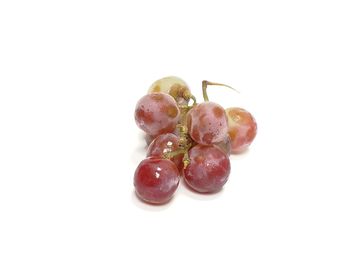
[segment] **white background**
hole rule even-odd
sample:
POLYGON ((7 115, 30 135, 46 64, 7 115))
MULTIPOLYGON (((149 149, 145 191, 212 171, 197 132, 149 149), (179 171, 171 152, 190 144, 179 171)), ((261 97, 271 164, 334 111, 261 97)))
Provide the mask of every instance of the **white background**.
POLYGON ((349 161, 350 21, 348 1, 248 1, 8 1, 0 2, 0 262, 291 262, 350 262, 350 176, 349 161), (181 185, 174 199, 168 205, 155 207, 141 203, 133 194, 133 172, 145 155, 145 143, 134 122, 133 113, 135 104, 153 81, 168 75, 177 75, 186 80, 199 100, 201 80, 205 79, 229 84, 239 89, 241 95, 220 87, 209 89, 210 98, 226 107, 241 106, 252 112, 258 121, 258 136, 248 153, 231 157, 232 169, 230 179, 223 191, 215 195, 198 195, 181 185))

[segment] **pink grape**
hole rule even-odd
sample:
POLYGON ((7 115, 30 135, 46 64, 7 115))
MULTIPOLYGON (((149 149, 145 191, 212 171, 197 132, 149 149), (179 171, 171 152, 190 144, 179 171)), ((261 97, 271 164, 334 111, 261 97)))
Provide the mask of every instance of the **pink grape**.
POLYGON ((135 113, 135 121, 139 128, 140 128, 148 134, 152 136, 156 136, 160 134, 172 132, 174 131, 178 122, 180 118, 180 111, 177 105, 175 100, 170 95, 163 93, 158 92, 144 95, 138 102, 136 106, 135 113))
POLYGON ((228 130, 227 118, 224 109, 220 105, 213 102, 205 102, 197 105, 188 112, 187 117, 187 123, 190 135, 193 140, 200 144, 209 145, 220 142, 224 140, 228 130))
POLYGON ((220 190, 227 181, 230 173, 230 162, 227 154, 226 154, 216 146, 195 145, 189 152, 190 163, 184 170, 184 177, 187 184, 196 191, 205 193, 216 192, 220 190))
MULTIPOLYGON (((149 146, 147 152, 147 157, 153 157, 164 158, 163 155, 167 153, 173 152, 179 149, 179 137, 173 134, 169 133, 165 134, 160 135, 152 141, 152 142, 149 146)), ((181 171, 183 167, 183 154, 179 154, 169 159, 174 162, 177 167, 179 171, 181 171)))
POLYGON ((136 194, 143 200, 150 203, 155 204, 162 204, 168 202, 171 198, 175 192, 178 186, 180 178, 179 172, 176 166, 172 161, 165 159, 149 158, 142 161, 137 168, 134 175, 134 183, 136 194))
POLYGON ((257 132, 257 124, 254 118, 251 113, 250 113, 244 109, 240 108, 227 108, 226 112, 228 119, 228 123, 229 127, 228 129, 228 133, 231 139, 231 153, 240 153, 246 150, 252 142, 256 136, 257 132))

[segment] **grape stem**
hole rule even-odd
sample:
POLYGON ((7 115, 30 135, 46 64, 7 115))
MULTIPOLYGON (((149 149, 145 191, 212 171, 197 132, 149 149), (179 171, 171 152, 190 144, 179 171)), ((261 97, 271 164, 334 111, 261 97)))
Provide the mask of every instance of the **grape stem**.
POLYGON ((164 158, 169 159, 170 159, 176 156, 181 154, 185 154, 187 151, 187 149, 178 149, 178 150, 170 152, 165 153, 163 154, 164 158))
POLYGON ((204 101, 209 101, 208 95, 207 92, 207 87, 212 85, 217 86, 224 86, 229 88, 237 92, 238 94, 239 92, 239 91, 228 85, 220 83, 212 82, 205 80, 203 80, 202 83, 202 89, 203 97, 204 101))
POLYGON ((193 105, 194 105, 198 104, 196 103, 196 99, 194 95, 192 94, 191 93, 189 90, 186 90, 182 95, 182 97, 188 102, 191 98, 193 101, 193 105))
POLYGON ((186 151, 183 158, 184 169, 190 164, 190 160, 189 156, 188 151, 190 147, 186 150, 186 151))
POLYGON ((180 109, 181 113, 180 122, 177 126, 177 128, 179 135, 179 149, 175 151, 163 154, 164 158, 170 159, 178 155, 183 154, 184 156, 182 160, 185 169, 189 164, 190 162, 188 152, 192 145, 192 141, 188 133, 188 129, 186 123, 186 116, 189 110, 191 110, 193 106, 197 105, 195 96, 193 95, 192 95, 189 91, 184 94, 183 93, 183 98, 187 101, 186 105, 178 105, 180 109), (193 104, 189 107, 188 102, 191 98, 193 100, 193 104))
POLYGON ((189 157, 188 152, 191 146, 191 144, 188 144, 186 148, 182 148, 172 152, 168 152, 163 154, 163 157, 167 159, 170 159, 178 155, 183 154, 184 154, 184 156, 182 160, 185 168, 189 165, 190 161, 189 157))
POLYGON ((196 99, 194 95, 192 95, 191 94, 190 99, 192 99, 193 103, 192 106, 196 105, 197 103, 196 104, 196 99))

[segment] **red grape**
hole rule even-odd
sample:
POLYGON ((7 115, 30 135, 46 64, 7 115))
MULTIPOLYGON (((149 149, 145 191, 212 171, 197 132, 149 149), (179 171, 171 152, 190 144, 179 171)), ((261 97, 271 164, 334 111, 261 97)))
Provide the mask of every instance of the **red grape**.
POLYGON ((224 140, 228 130, 227 118, 224 109, 220 105, 213 102, 205 102, 197 105, 188 112, 187 117, 187 122, 189 133, 193 140, 200 144, 206 145, 210 145, 224 140))
POLYGON ((228 129, 228 133, 231 139, 231 153, 238 153, 242 152, 247 149, 254 139, 256 135, 257 131, 257 124, 252 114, 245 110, 241 108, 227 108, 226 112, 228 119, 228 123, 229 127, 228 129))
MULTIPOLYGON (((163 158, 163 155, 167 153, 173 152, 179 149, 179 137, 173 134, 169 133, 165 134, 159 135, 156 139, 155 138, 149 146, 147 152, 147 157, 156 157, 163 158)), ((169 159, 174 162, 178 169, 181 171, 183 167, 183 154, 179 154, 169 159)))
POLYGON ((136 106, 135 113, 135 120, 137 125, 144 131, 148 134, 154 136, 165 133, 173 132, 180 118, 180 111, 177 105, 175 100, 170 95, 163 93, 158 92, 145 95, 139 100, 136 106))
POLYGON ((175 164, 169 160, 165 159, 149 158, 142 161, 137 168, 134 175, 134 184, 137 195, 143 200, 150 203, 156 204, 160 204, 165 203, 170 200, 177 188, 179 183, 180 177, 179 172, 175 164))
POLYGON ((190 163, 184 170, 184 177, 186 182, 190 187, 199 192, 216 192, 221 189, 223 185, 227 182, 230 172, 230 162, 228 156, 220 149, 216 146, 195 145, 189 152, 190 163))

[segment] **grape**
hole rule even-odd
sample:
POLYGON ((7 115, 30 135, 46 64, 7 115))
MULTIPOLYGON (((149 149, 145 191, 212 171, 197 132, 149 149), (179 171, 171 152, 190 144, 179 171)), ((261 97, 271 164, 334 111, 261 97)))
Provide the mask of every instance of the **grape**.
POLYGON ((228 133, 231 139, 231 153, 238 153, 242 152, 247 149, 254 139, 256 135, 257 131, 257 124, 252 114, 245 110, 241 108, 227 108, 226 112, 228 119, 228 133))
POLYGON ((187 84, 181 79, 177 77, 173 76, 169 76, 158 80, 154 82, 151 86, 148 91, 148 93, 161 92, 166 93, 170 95, 175 98, 175 99, 179 105, 186 105, 188 102, 191 94, 187 84))
POLYGON ((187 122, 189 133, 193 140, 200 144, 209 145, 220 142, 224 140, 228 130, 227 118, 224 109, 220 105, 213 102, 205 102, 197 105, 188 112, 187 117, 187 122))
POLYGON ((179 172, 175 164, 169 160, 165 159, 149 158, 142 161, 137 168, 134 175, 134 184, 137 195, 143 200, 150 203, 156 204, 160 204, 165 203, 170 200, 177 188, 179 183, 180 177, 179 172))
POLYGON ((206 193, 219 191, 222 187, 227 181, 230 173, 230 162, 228 156, 222 150, 215 146, 195 145, 189 152, 190 163, 184 170, 184 177, 187 184, 196 191, 206 193))
POLYGON ((180 111, 177 105, 175 100, 170 95, 160 92, 145 95, 139 100, 136 106, 135 113, 135 119, 137 126, 144 131, 152 136, 156 136, 160 134, 167 133, 174 131, 178 122, 180 118, 180 111))
POLYGON ((174 85, 178 86, 182 86, 187 87, 187 84, 181 79, 177 77, 173 76, 169 76, 169 77, 162 78, 154 82, 151 86, 148 91, 148 93, 159 92, 169 93, 171 89, 174 85))
MULTIPOLYGON (((156 157, 163 158, 163 155, 167 153, 173 152, 179 149, 179 137, 173 134, 169 133, 165 134, 159 135, 156 139, 155 138, 149 146, 147 152, 147 157, 156 157)), ((174 162, 177 167, 179 171, 182 171, 183 165, 183 154, 179 154, 169 159, 174 162)))

